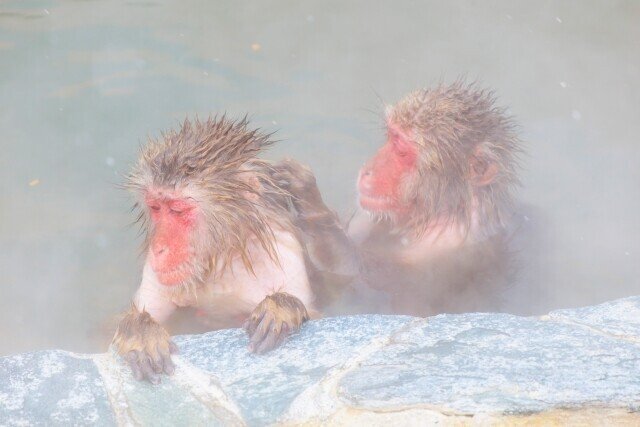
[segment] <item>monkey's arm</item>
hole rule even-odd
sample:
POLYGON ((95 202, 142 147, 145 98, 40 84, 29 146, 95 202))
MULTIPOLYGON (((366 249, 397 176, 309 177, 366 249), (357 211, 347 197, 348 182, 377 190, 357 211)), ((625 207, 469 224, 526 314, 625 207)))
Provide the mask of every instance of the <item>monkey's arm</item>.
POLYGON ((244 326, 250 338, 249 350, 256 353, 263 353, 277 347, 290 335, 298 331, 303 323, 311 317, 319 317, 314 308, 314 298, 309 281, 300 244, 291 233, 276 232, 276 247, 278 258, 277 263, 270 259, 267 262, 266 274, 262 274, 257 278, 262 288, 267 290, 267 295, 262 299, 246 321, 244 326))
POLYGON ((355 276, 359 274, 361 267, 361 260, 356 246, 346 233, 336 214, 327 207, 322 198, 314 176, 310 169, 294 160, 289 159, 281 162, 275 166, 274 179, 292 194, 292 203, 297 213, 296 224, 304 233, 305 245, 313 264, 321 271, 343 276, 355 276))
POLYGON ((174 371, 174 366, 170 355, 178 350, 167 332, 158 322, 164 322, 176 308, 168 293, 156 280, 151 268, 147 264, 144 269, 142 283, 135 296, 131 307, 120 322, 113 340, 113 344, 118 352, 127 362, 131 368, 136 379, 141 380, 147 380, 155 384, 159 383, 161 373, 171 375, 174 371))
POLYGON ((168 287, 161 284, 158 280, 148 261, 144 265, 142 281, 134 297, 134 305, 140 312, 145 311, 150 314, 153 319, 159 323, 164 323, 178 307, 172 300, 168 287))

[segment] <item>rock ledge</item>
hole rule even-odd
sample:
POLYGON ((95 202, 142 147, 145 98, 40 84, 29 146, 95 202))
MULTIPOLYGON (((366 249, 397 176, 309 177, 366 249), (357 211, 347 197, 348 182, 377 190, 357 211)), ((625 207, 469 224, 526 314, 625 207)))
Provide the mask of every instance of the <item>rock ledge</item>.
POLYGON ((114 354, 83 355, 57 350, 35 352, 0 358, 0 418, 2 425, 75 425, 79 424, 122 425, 266 425, 367 424, 371 425, 492 424, 640 423, 640 297, 630 297, 595 306, 555 311, 537 318, 488 313, 441 315, 425 319, 402 316, 371 315, 330 318, 308 323, 301 332, 282 347, 262 357, 248 354, 245 333, 236 329, 175 338, 182 351, 176 359, 177 372, 157 386, 136 382, 114 354))

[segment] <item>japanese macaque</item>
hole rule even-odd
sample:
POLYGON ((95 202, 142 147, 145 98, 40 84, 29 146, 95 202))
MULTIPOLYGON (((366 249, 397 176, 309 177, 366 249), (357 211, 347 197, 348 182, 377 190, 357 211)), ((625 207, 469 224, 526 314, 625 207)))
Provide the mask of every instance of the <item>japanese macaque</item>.
POLYGON ((175 370, 170 356, 176 349, 163 325, 178 307, 196 307, 215 320, 218 327, 244 326, 250 338, 249 350, 259 354, 276 347, 315 313, 313 295, 306 270, 304 250, 297 238, 288 208, 282 201, 287 193, 275 185, 270 177, 272 171, 269 163, 256 157, 261 150, 271 144, 269 136, 248 128, 248 120, 233 121, 224 118, 185 121, 180 130, 167 132, 158 140, 152 140, 143 149, 126 185, 135 195, 140 221, 146 236, 146 257, 141 284, 134 297, 132 306, 119 324, 113 342, 116 350, 129 364, 135 377, 157 383, 161 374, 170 374, 175 370))
POLYGON ((460 82, 412 92, 386 111, 387 141, 362 168, 358 178, 359 208, 344 228, 334 213, 324 204, 313 175, 309 169, 291 160, 280 163, 277 178, 292 193, 299 227, 303 230, 309 255, 317 268, 335 278, 341 276, 352 283, 356 296, 343 302, 336 312, 370 312, 397 313, 424 316, 438 313, 493 309, 499 305, 498 290, 506 284, 512 271, 508 246, 512 215, 512 189, 517 183, 517 158, 520 150, 513 120, 498 107, 491 92, 460 82))

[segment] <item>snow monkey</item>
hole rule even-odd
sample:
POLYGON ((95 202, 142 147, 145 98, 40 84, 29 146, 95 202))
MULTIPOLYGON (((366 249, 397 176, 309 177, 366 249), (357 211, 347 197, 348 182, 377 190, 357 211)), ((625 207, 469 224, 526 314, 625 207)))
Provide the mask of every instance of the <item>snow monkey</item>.
POLYGON ((146 255, 141 284, 135 295, 130 309, 119 324, 113 342, 115 349, 129 364, 135 377, 157 383, 161 374, 172 374, 174 369, 170 354, 177 349, 162 325, 178 307, 196 307, 228 321, 228 326, 244 326, 250 338, 249 350, 259 354, 276 347, 314 314, 314 297, 309 284, 303 248, 299 242, 286 205, 281 202, 285 194, 270 178, 272 171, 269 163, 256 157, 261 150, 272 143, 268 136, 250 128, 246 119, 233 121, 223 117, 203 121, 186 119, 179 130, 166 132, 157 140, 152 140, 145 146, 125 185, 134 193, 140 221, 146 236, 146 255))
POLYGON ((511 258, 507 245, 512 227, 512 192, 517 183, 517 159, 521 150, 513 119, 496 106, 492 92, 459 81, 452 84, 414 91, 386 111, 386 142, 361 169, 358 178, 359 208, 344 228, 331 210, 324 204, 313 175, 309 169, 291 160, 280 163, 277 177, 293 195, 298 214, 297 223, 303 231, 310 257, 319 269, 350 280, 358 296, 342 306, 339 311, 376 311, 424 316, 444 312, 495 309, 500 299, 496 296, 510 278, 511 258))

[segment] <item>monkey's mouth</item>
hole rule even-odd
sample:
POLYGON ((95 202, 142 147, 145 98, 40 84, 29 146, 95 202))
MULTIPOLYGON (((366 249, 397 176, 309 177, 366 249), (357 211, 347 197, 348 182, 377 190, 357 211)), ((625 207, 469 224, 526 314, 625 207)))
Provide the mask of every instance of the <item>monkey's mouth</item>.
POLYGON ((397 204, 393 198, 385 196, 376 196, 360 193, 359 201, 362 208, 368 211, 375 212, 386 212, 395 209, 397 204))

